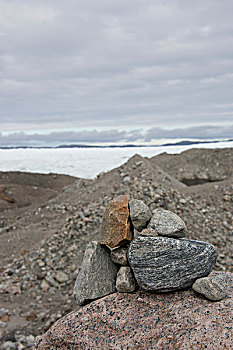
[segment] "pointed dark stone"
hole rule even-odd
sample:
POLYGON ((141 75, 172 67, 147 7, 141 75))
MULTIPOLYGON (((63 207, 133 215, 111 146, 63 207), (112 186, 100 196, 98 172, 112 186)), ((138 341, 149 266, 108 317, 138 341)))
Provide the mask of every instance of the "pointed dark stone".
POLYGON ((89 243, 86 249, 83 260, 82 264, 81 269, 75 283, 74 290, 73 294, 77 304, 81 305, 87 302, 107 295, 116 291, 115 285, 118 268, 112 261, 111 259, 109 250, 105 247, 101 246, 98 242, 92 241, 94 242, 89 243))

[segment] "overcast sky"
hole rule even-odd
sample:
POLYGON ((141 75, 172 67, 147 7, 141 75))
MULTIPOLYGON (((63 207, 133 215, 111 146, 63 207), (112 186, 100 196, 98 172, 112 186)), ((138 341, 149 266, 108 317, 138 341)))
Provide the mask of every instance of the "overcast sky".
POLYGON ((56 144, 70 142, 100 143, 105 142, 151 142, 162 139, 181 138, 233 138, 233 0, 198 0, 194 1, 180 0, 100 0, 0 0, 0 145, 20 144, 56 144))

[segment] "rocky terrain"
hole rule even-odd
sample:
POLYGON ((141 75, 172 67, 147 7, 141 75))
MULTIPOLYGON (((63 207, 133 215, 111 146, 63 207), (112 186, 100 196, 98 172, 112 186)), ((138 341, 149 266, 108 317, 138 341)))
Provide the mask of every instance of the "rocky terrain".
POLYGON ((17 349, 30 349, 36 336, 45 332, 57 319, 71 311, 78 309, 72 297, 74 282, 77 276, 85 249, 88 242, 99 239, 100 227, 106 204, 117 195, 127 195, 131 198, 144 200, 152 212, 159 207, 173 211, 183 219, 187 227, 187 238, 210 242, 217 248, 218 254, 215 270, 233 272, 232 246, 233 242, 233 186, 232 179, 233 149, 221 149, 209 150, 193 149, 178 155, 163 154, 149 159, 136 155, 123 165, 107 173, 102 173, 94 180, 81 179, 60 175, 48 175, 17 173, 0 173, 0 180, 0 297, 0 344, 4 347, 8 341, 17 349))
POLYGON ((207 182, 211 182, 222 181, 229 178, 233 176, 232 161, 232 149, 227 147, 224 151, 224 157, 221 149, 202 149, 200 152, 200 149, 193 149, 185 151, 180 154, 171 154, 163 153, 151 159, 152 163, 161 167, 165 171, 185 184, 189 186, 192 185, 202 184, 207 182), (229 166, 225 165, 229 164, 229 166))

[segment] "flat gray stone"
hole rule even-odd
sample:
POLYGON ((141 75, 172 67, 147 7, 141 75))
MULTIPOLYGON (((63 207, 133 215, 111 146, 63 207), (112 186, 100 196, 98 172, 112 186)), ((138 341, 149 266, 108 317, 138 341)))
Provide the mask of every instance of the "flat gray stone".
POLYGON ((116 264, 122 265, 125 266, 129 265, 128 262, 127 255, 128 247, 120 247, 111 251, 111 255, 112 261, 116 264))
POLYGON ((196 280, 192 287, 195 291, 203 295, 208 299, 213 301, 217 301, 222 299, 227 295, 228 289, 228 283, 226 275, 222 274, 221 275, 207 276, 209 277, 200 278, 196 280))
POLYGON ((130 216, 133 226, 139 231, 146 227, 152 216, 151 212, 149 208, 143 201, 135 199, 133 199, 129 201, 130 216))
POLYGON ((74 290, 73 294, 77 304, 81 305, 91 300, 105 296, 116 291, 115 285, 118 267, 112 262, 108 248, 100 245, 100 243, 94 241, 89 243, 86 249, 83 260, 82 264, 81 269, 75 283, 74 290))
POLYGON ((178 238, 185 237, 186 233, 186 226, 184 222, 179 216, 172 212, 168 210, 161 209, 157 209, 153 214, 153 215, 148 225, 148 228, 150 228, 154 230, 161 236, 173 237, 178 238))
POLYGON ((128 252, 128 260, 138 284, 142 288, 146 290, 166 292, 180 289, 191 286, 197 278, 207 276, 211 271, 216 261, 217 256, 217 252, 214 246, 208 243, 185 239, 177 239, 165 237, 158 237, 138 235, 131 243, 128 252))
POLYGON ((118 292, 132 292, 135 290, 136 286, 135 279, 132 272, 130 267, 128 266, 121 266, 119 270, 117 275, 116 284, 116 288, 118 292))

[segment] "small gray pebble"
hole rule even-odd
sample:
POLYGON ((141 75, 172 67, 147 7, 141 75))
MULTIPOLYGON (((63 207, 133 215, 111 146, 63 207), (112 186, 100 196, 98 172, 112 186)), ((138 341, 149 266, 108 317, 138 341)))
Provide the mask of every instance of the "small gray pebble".
POLYGON ((192 287, 195 291, 203 295, 208 299, 213 301, 217 301, 222 299, 227 295, 228 289, 227 277, 225 275, 221 274, 222 275, 203 277, 205 278, 200 278, 196 280, 192 287))
POLYGON ((135 280, 132 272, 130 267, 128 266, 122 266, 119 270, 117 275, 116 284, 116 288, 118 292, 132 292, 135 290, 136 286, 135 280))
POLYGON ((121 248, 117 248, 111 251, 111 255, 112 261, 116 264, 122 265, 125 266, 129 265, 128 262, 127 257, 127 253, 128 247, 119 247, 121 248))
POLYGON ((131 199, 129 203, 130 215, 131 220, 134 227, 135 228, 139 231, 140 231, 147 226, 148 223, 152 216, 151 212, 149 208, 143 201, 135 199, 131 199))

